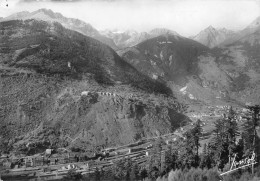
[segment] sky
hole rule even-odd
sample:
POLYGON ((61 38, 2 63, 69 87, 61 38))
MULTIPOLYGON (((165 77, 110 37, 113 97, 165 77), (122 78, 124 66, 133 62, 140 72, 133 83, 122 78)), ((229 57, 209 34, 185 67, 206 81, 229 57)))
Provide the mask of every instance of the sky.
POLYGON ((62 14, 67 17, 77 18, 89 23, 98 30, 104 30, 106 29, 123 31, 127 30, 148 31, 154 28, 167 28, 175 31, 184 36, 192 36, 211 25, 216 28, 225 28, 233 30, 240 30, 244 28, 260 15, 260 0, 0 0, 0 17, 5 17, 16 12, 25 11, 34 11, 41 8, 46 8, 62 14))

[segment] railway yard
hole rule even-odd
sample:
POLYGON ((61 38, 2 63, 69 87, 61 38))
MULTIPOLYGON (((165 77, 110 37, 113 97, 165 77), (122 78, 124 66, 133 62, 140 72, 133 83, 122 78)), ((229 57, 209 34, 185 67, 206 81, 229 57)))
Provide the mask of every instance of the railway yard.
MULTIPOLYGON (((18 169, 18 165, 11 169, 7 169, 1 173, 2 179, 7 180, 21 180, 24 178, 34 180, 40 179, 41 180, 51 180, 60 179, 67 174, 68 170, 74 169, 79 172, 83 175, 95 172, 96 169, 106 171, 111 167, 114 163, 123 158, 129 158, 131 159, 140 165, 144 164, 149 156, 149 152, 153 147, 152 142, 159 137, 154 137, 145 140, 136 142, 131 144, 125 145, 119 147, 109 148, 103 149, 101 153, 97 154, 92 157, 87 157, 82 154, 70 152, 57 157, 36 154, 35 156, 30 156, 17 159, 12 159, 12 163, 20 164, 18 169), (60 160, 56 163, 55 160, 60 160)), ((175 141, 181 136, 179 136, 178 132, 159 136, 165 140, 165 145, 172 143, 168 140, 175 141)), ((162 152, 167 148, 164 146, 162 152)))
MULTIPOLYGON (((214 123, 216 119, 220 118, 220 115, 200 115, 193 119, 191 123, 185 126, 179 128, 173 133, 171 133, 155 137, 148 138, 131 144, 102 149, 99 153, 91 156, 87 156, 83 153, 67 151, 60 154, 46 154, 47 150, 44 153, 35 155, 18 158, 1 157, 0 161, 5 159, 6 161, 3 168, 1 174, 3 180, 21 180, 24 178, 32 180, 51 180, 60 179, 65 176, 70 169, 74 169, 83 175, 85 174, 94 173, 96 169, 100 170, 107 171, 114 163, 123 158, 129 158, 136 162, 140 165, 145 164, 149 157, 149 153, 153 147, 154 141, 159 137, 163 139, 165 143, 162 150, 162 155, 167 147, 166 145, 172 144, 179 139, 183 139, 183 134, 193 126, 196 119, 201 119, 202 121, 203 136, 201 140, 202 144, 211 138, 209 133, 214 129, 214 123)), ((238 124, 242 124, 241 119, 238 124)))

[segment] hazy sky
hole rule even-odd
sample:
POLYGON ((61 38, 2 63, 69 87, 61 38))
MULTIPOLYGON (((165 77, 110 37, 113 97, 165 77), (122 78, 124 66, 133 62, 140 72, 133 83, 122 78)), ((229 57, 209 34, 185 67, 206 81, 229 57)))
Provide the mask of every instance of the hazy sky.
POLYGON ((260 16, 260 0, 85 0, 87 1, 79 0, 0 0, 0 17, 5 17, 13 13, 21 11, 33 11, 42 8, 52 9, 53 11, 62 13, 64 16, 77 18, 91 24, 99 30, 108 29, 115 29, 122 30, 133 29, 139 31, 147 31, 153 28, 160 27, 168 28, 173 30, 184 36, 188 36, 196 34, 201 30, 211 25, 217 28, 225 27, 229 29, 236 30, 242 29, 250 23, 257 17, 260 16), (6 7, 6 2, 8 3, 8 7, 6 7))

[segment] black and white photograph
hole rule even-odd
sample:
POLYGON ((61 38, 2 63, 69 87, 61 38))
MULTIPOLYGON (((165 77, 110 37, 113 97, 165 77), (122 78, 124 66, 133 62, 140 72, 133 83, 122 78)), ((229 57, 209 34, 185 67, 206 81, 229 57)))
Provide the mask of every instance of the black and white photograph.
POLYGON ((260 181, 260 0, 0 0, 0 181, 192 181, 260 181))

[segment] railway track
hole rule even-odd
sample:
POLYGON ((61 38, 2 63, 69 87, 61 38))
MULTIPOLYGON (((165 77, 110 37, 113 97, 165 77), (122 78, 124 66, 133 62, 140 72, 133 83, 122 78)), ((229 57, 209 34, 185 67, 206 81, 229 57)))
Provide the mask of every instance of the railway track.
MULTIPOLYGON (((27 175, 31 176, 35 172, 37 172, 38 177, 52 178, 53 177, 59 177, 63 176, 67 174, 68 170, 61 170, 61 168, 68 165, 69 164, 73 165, 78 165, 78 167, 83 168, 76 171, 84 175, 84 174, 88 174, 93 173, 98 169, 103 169, 104 171, 108 171, 114 164, 114 163, 123 158, 129 158, 140 165, 146 163, 148 156, 147 158, 146 153, 147 151, 151 151, 152 147, 148 148, 146 147, 149 146, 153 140, 155 140, 160 137, 164 139, 170 139, 175 137, 179 137, 179 134, 174 133, 170 133, 163 135, 146 139, 141 142, 137 142, 130 144, 119 146, 121 147, 109 148, 115 150, 109 154, 114 154, 107 157, 101 158, 96 157, 86 161, 74 162, 76 161, 70 161, 73 160, 73 157, 66 157, 57 158, 64 161, 66 162, 66 163, 54 165, 46 165, 34 167, 31 167, 32 170, 27 171, 27 175), (49 173, 43 172, 43 167, 47 167, 52 171, 49 173), (131 152, 129 154, 129 150, 130 148, 131 152)), ((8 173, 13 173, 17 175, 21 174, 21 172, 12 171, 8 173)), ((164 146, 162 152, 166 150, 164 146)))

